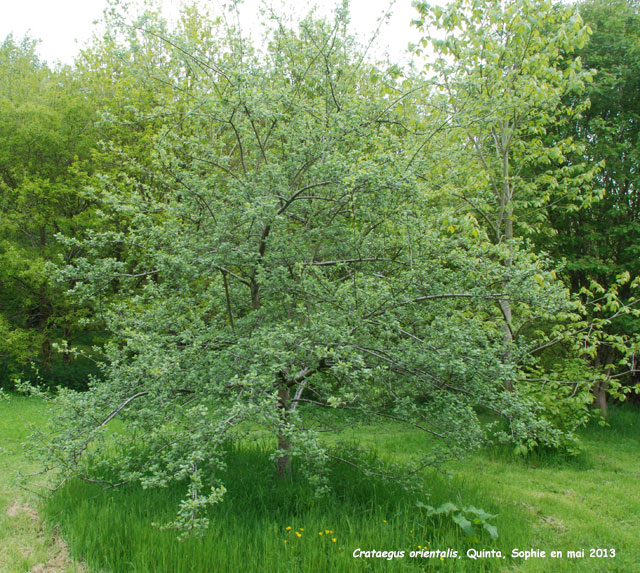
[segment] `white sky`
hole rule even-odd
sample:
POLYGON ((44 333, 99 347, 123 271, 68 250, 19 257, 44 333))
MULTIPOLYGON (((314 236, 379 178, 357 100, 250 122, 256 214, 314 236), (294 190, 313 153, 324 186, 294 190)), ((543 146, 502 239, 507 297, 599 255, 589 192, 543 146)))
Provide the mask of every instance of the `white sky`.
MULTIPOLYGON (((21 38, 28 32, 31 37, 41 40, 39 50, 40 56, 51 64, 56 62, 71 63, 81 47, 96 29, 94 21, 100 19, 108 0, 0 0, 0 42, 11 32, 17 40, 21 38)), ((417 32, 409 24, 416 14, 410 0, 396 0, 392 10, 392 16, 378 39, 376 55, 388 51, 393 60, 400 60, 409 42, 417 40, 417 32)), ((390 0, 351 0, 351 12, 352 30, 362 39, 368 39, 378 26, 377 20, 389 7, 390 0)), ((259 30, 259 7, 265 0, 244 0, 241 6, 241 24, 245 29, 259 30)), ((316 0, 309 3, 292 0, 277 0, 271 4, 278 5, 283 4, 289 9, 296 5, 295 13, 306 12, 306 7, 316 3, 324 13, 330 13, 337 0, 316 0)), ((180 0, 162 0, 168 17, 176 14, 180 0)), ((219 5, 220 0, 206 0, 207 5, 219 5)), ((446 0, 436 0, 437 4, 446 0)))

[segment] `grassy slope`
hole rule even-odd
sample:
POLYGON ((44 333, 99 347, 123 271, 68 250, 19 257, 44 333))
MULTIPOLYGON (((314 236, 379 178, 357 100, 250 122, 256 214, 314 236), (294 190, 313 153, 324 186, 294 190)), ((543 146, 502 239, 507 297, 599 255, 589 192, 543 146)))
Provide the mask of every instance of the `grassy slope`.
POLYGON ((567 460, 551 455, 526 462, 498 455, 478 456, 460 465, 472 487, 486 491, 487 495, 501 503, 504 512, 512 505, 519 505, 527 510, 527 520, 533 525, 533 534, 528 545, 535 548, 564 551, 585 549, 586 558, 555 560, 550 568, 550 560, 529 560, 521 569, 525 571, 611 571, 632 572, 640 570, 640 443, 640 413, 625 409, 612 413, 610 428, 591 427, 582 434, 586 453, 575 460, 567 460), (590 548, 614 548, 617 554, 615 558, 589 558, 590 548))
MULTIPOLYGON (((517 570, 530 572, 567 571, 610 571, 631 572, 640 571, 640 436, 640 411, 629 408, 613 409, 607 428, 594 424, 581 433, 585 452, 574 458, 553 454, 544 454, 523 460, 503 451, 482 451, 460 462, 448 464, 448 470, 457 477, 452 482, 452 497, 506 514, 514 514, 501 529, 500 534, 506 535, 505 527, 531 528, 524 544, 516 544, 509 548, 546 550, 547 558, 518 560, 517 570), (589 558, 590 548, 614 548, 615 558, 589 558), (585 558, 567 559, 567 551, 585 550, 585 558), (549 555, 552 550, 562 551, 563 558, 551 560, 549 555), (525 516, 521 522, 517 522, 518 510, 524 510, 525 516)), ((402 442, 397 439, 400 434, 383 429, 370 428, 362 438, 381 451, 393 452, 397 459, 418 447, 416 435, 410 431, 402 442)), ((477 570, 477 563, 468 570, 477 570)), ((474 546, 480 548, 486 546, 481 543, 474 546)))
MULTIPOLYGON (((503 570, 540 571, 637 571, 640 566, 640 524, 637 519, 640 512, 640 413, 624 410, 614 413, 611 428, 590 427, 584 435, 586 454, 570 461, 551 454, 524 462, 503 452, 483 453, 450 465, 451 478, 433 472, 426 475, 433 505, 446 501, 474 505, 499 514, 497 522, 501 538, 495 544, 485 537, 469 541, 449 522, 437 529, 414 506, 415 499, 381 484, 370 486, 349 470, 336 470, 334 494, 320 501, 302 486, 284 486, 276 483, 263 451, 244 451, 230 462, 227 500, 213 514, 214 523, 204 539, 175 542, 175 533, 150 527, 149 521, 169 519, 179 497, 179 491, 143 492, 135 488, 106 492, 85 484, 73 483, 48 506, 48 517, 61 523, 63 533, 73 549, 95 567, 116 571, 150 571, 178 573, 182 571, 286 571, 420 571, 424 570, 463 571, 503 570), (356 547, 407 551, 426 546, 433 548, 498 548, 509 554, 514 547, 565 551, 585 548, 585 559, 476 561, 464 560, 354 560, 350 554, 356 547), (590 548, 616 548, 617 556, 612 559, 587 557, 590 548)), ((381 455, 403 460, 422 445, 418 435, 391 426, 352 429, 351 436, 377 448, 381 455)), ((8 491, 7 473, 0 473, 1 532, 10 523, 9 541, 0 541, 1 548, 9 547, 9 560, 0 571, 28 571, 26 562, 20 562, 20 546, 34 542, 33 526, 25 541, 15 523, 6 517, 6 507, 16 493, 8 491)), ((15 446, 25 435, 5 406, 0 404, 0 443, 15 446)), ((44 418, 43 404, 18 400, 13 410, 38 423, 44 418)), ((0 471, 5 460, 14 467, 22 463, 20 455, 2 456, 0 471)))
POLYGON ((38 500, 26 491, 15 488, 16 471, 28 472, 34 470, 24 458, 23 443, 31 432, 31 426, 45 423, 47 417, 45 405, 40 401, 21 398, 13 398, 10 403, 0 400, 0 572, 12 573, 32 571, 34 573, 54 572, 59 573, 69 573, 83 570, 70 560, 67 549, 54 528, 44 526, 37 512, 38 500))

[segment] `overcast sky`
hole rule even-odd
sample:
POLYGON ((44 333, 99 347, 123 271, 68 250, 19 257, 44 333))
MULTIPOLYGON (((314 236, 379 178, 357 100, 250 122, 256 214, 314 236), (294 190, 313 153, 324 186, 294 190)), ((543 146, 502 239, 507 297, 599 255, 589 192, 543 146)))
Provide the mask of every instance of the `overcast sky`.
MULTIPOLYGON (((0 11, 0 41, 12 32, 16 38, 21 38, 28 32, 31 37, 41 40, 39 50, 40 56, 51 64, 56 62, 71 63, 81 47, 96 29, 94 21, 100 19, 108 0, 0 0, 2 4, 0 11)), ((377 54, 388 51, 394 60, 400 59, 409 42, 416 40, 416 32, 410 25, 410 20, 416 16, 410 0, 396 0, 392 10, 392 16, 379 37, 377 54)), ((390 0, 351 0, 352 27, 354 32, 363 38, 368 38, 378 26, 378 18, 389 9, 390 0)), ((241 9, 241 25, 247 29, 259 29, 259 6, 265 0, 244 0, 241 9)), ((296 5, 299 14, 311 4, 293 0, 269 0, 276 6, 284 4, 289 10, 296 5)), ((162 0, 168 17, 175 17, 180 0, 162 0)), ((323 13, 329 13, 335 4, 336 0, 315 0, 323 13)), ((220 0, 207 0, 208 5, 220 5, 220 0)), ((435 3, 442 3, 446 0, 439 0, 435 3)))

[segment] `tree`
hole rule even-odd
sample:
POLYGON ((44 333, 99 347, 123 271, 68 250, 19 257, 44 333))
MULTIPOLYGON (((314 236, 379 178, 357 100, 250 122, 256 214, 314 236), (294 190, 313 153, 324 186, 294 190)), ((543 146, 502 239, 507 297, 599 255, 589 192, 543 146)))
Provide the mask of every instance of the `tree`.
POLYGON ((558 137, 569 137, 584 143, 584 148, 573 160, 602 165, 594 184, 602 190, 601 199, 578 211, 568 211, 561 206, 549 208, 549 220, 556 233, 541 236, 537 241, 556 257, 566 259, 566 278, 575 293, 583 289, 588 302, 602 297, 603 292, 616 295, 608 299, 617 301, 617 308, 608 307, 606 312, 589 310, 590 316, 599 321, 615 314, 617 318, 607 324, 606 332, 586 358, 594 367, 599 380, 593 387, 597 407, 606 415, 608 393, 624 398, 622 391, 631 391, 628 374, 633 373, 637 348, 638 323, 631 312, 618 312, 633 303, 631 281, 622 277, 640 275, 638 248, 640 238, 638 154, 640 66, 638 56, 638 41, 640 37, 640 19, 637 2, 622 0, 612 2, 590 1, 579 4, 580 15, 593 32, 588 43, 577 51, 585 68, 595 71, 594 78, 587 91, 591 104, 578 118, 556 129, 558 137))
POLYGON ((575 319, 575 314, 567 315, 572 306, 553 270, 553 263, 543 254, 534 254, 530 239, 549 226, 545 216, 548 205, 561 205, 572 210, 591 203, 598 196, 592 184, 596 168, 574 160, 585 146, 568 135, 553 137, 555 127, 577 121, 589 104, 583 93, 592 77, 574 54, 588 38, 588 31, 575 8, 556 5, 546 0, 519 0, 499 1, 459 0, 443 8, 417 4, 420 17, 415 23, 425 34, 417 53, 430 46, 434 54, 429 68, 433 77, 432 121, 440 123, 443 135, 424 146, 424 178, 444 196, 456 198, 451 229, 477 222, 484 232, 482 238, 493 246, 493 255, 504 265, 506 283, 512 282, 515 259, 529 256, 533 263, 530 272, 546 294, 537 303, 512 297, 498 301, 504 337, 503 362, 510 366, 511 378, 505 381, 505 388, 531 394, 556 410, 560 395, 569 410, 554 416, 574 427, 585 420, 585 402, 589 400, 581 385, 577 402, 572 404, 576 389, 561 379, 547 385, 549 376, 530 376, 541 364, 535 354, 546 339, 545 332, 557 318, 575 319))
MULTIPOLYGON (((90 240, 64 239, 66 245, 82 247, 84 255, 60 270, 57 278, 82 300, 110 296, 103 316, 114 338, 107 347, 103 381, 93 381, 89 393, 62 391, 57 399, 62 409, 45 456, 67 476, 75 474, 112 485, 137 481, 145 486, 163 486, 172 481, 186 482, 188 491, 173 525, 189 531, 208 522, 202 510, 222 499, 222 453, 243 422, 252 421, 273 432, 277 442, 273 456, 280 476, 287 479, 295 457, 321 492, 327 485, 324 471, 329 460, 360 463, 328 448, 321 439, 322 419, 313 412, 340 408, 352 423, 388 418, 417 427, 443 445, 425 450, 423 465, 480 445, 490 431, 478 419, 484 410, 508 417, 512 439, 559 443, 562 432, 537 417, 536 403, 502 392, 502 344, 486 320, 495 302, 506 299, 504 265, 486 256, 484 245, 474 249, 427 224, 425 193, 405 161, 415 118, 402 115, 418 107, 398 86, 396 68, 385 70, 367 63, 345 31, 346 12, 339 9, 334 22, 305 19, 295 32, 275 22, 267 50, 260 54, 232 28, 209 34, 211 23, 188 11, 176 31, 149 14, 120 26, 127 43, 116 46, 120 53, 144 54, 145 43, 162 39, 156 67, 143 79, 171 85, 152 110, 126 108, 143 125, 160 123, 162 129, 148 130, 147 153, 140 158, 127 147, 113 149, 121 170, 100 177, 104 210, 129 222, 124 229, 91 234, 90 240), (127 427, 114 444, 104 429, 117 415, 127 427)), ((514 272, 520 288, 527 289, 535 280, 514 272)))
POLYGON ((87 310, 69 305, 62 295, 62 290, 51 287, 45 264, 59 256, 69 261, 74 251, 62 249, 55 241, 55 233, 80 234, 90 223, 91 204, 81 193, 96 136, 93 126, 93 111, 68 67, 52 70, 37 58, 36 42, 26 38, 17 43, 10 35, 0 46, 0 210, 2 218, 0 233, 0 334, 4 341, 0 357, 5 367, 0 384, 10 388, 12 379, 35 374, 29 365, 33 364, 50 383, 81 384, 89 365, 78 360, 73 365, 69 354, 56 359, 53 350, 54 344, 64 339, 77 343, 83 333, 78 323, 87 310))

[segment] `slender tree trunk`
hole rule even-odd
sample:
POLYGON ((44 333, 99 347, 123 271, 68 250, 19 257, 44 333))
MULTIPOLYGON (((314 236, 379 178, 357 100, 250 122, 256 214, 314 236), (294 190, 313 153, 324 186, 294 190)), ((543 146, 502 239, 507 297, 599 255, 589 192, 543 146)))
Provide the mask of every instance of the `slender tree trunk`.
MULTIPOLYGON (((504 336, 504 342, 503 363, 509 368, 513 360, 512 351, 513 340, 512 321, 512 308, 509 300, 502 300, 500 304, 503 315, 503 320, 502 328, 504 336)), ((504 237, 507 245, 510 251, 505 264, 508 269, 512 268, 513 260, 511 250, 514 237, 512 213, 511 192, 509 188, 507 178, 504 191, 506 195, 505 200, 505 233, 504 237)), ((509 391, 513 391, 513 382, 510 376, 505 381, 505 388, 509 391)), ((507 167, 505 167, 506 173, 508 177, 507 167)))
POLYGON ((256 310, 260 308, 260 291, 259 284, 253 278, 250 283, 250 289, 251 297, 252 309, 256 310))
MULTIPOLYGON (((278 449, 282 452, 277 461, 277 468, 279 479, 285 479, 291 474, 291 458, 290 453, 291 445, 289 439, 281 429, 278 434, 278 449)), ((280 380, 278 390, 278 406, 281 410, 282 420, 283 424, 287 424, 288 416, 291 406, 290 395, 290 390, 285 380, 280 380)))
MULTIPOLYGON (((608 414, 608 391, 609 382, 605 379, 595 384, 592 389, 595 400, 595 407, 601 411, 602 416, 606 418, 608 414)), ((596 355, 594 364, 598 370, 610 363, 613 360, 614 354, 611 349, 605 348, 602 352, 598 351, 596 355)), ((611 374, 611 369, 606 369, 607 379, 611 374)))
MULTIPOLYGON (((510 328, 511 320, 511 306, 509 301, 502 301, 500 304, 504 317, 504 321, 502 325, 504 345, 504 348, 502 362, 506 367, 510 367, 513 360, 512 350, 513 336, 510 328)), ((509 391, 514 391, 513 382, 510 374, 505 381, 505 389, 509 391)))
POLYGON ((44 369, 48 369, 50 365, 51 361, 52 349, 51 342, 45 332, 42 342, 41 346, 42 366, 44 369))
MULTIPOLYGON (((278 448, 282 453, 277 461, 277 471, 280 479, 285 479, 291 474, 291 457, 289 453, 291 449, 291 445, 289 439, 281 429, 278 433, 278 448)), ((281 415, 281 423, 286 426, 291 408, 290 391, 287 381, 283 375, 278 379, 278 405, 281 415)), ((260 308, 260 293, 259 284, 253 279, 250 284, 252 307, 255 311, 260 308)))
POLYGON ((49 368, 51 360, 52 350, 52 346, 47 327, 49 318, 51 314, 51 305, 46 296, 46 287, 42 286, 40 290, 38 309, 39 322, 38 326, 42 335, 41 352, 42 365, 44 369, 49 368))

